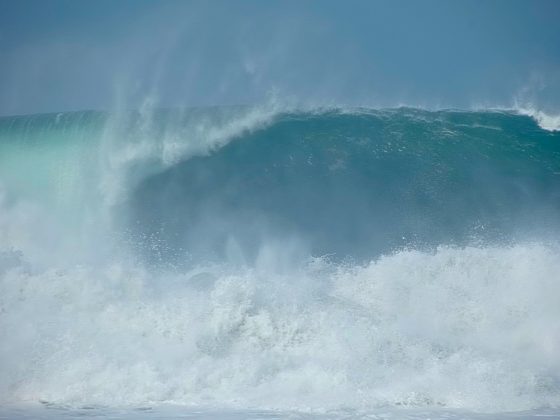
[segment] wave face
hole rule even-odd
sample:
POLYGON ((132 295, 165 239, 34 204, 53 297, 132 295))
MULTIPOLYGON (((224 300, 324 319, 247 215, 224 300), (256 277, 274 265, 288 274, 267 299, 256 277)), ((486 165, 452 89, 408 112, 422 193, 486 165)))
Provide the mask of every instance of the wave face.
POLYGON ((109 114, 89 112, 0 118, 0 371, 0 403, 42 400, 61 404, 138 405, 161 402, 300 410, 367 409, 388 405, 448 407, 487 411, 522 410, 560 406, 560 304, 560 244, 560 133, 542 129, 532 118, 507 112, 422 111, 417 109, 284 111, 243 107, 181 110, 154 110, 109 114))
POLYGON ((431 113, 415 110, 352 113, 288 114, 279 116, 271 126, 240 138, 213 154, 194 158, 176 165, 142 182, 132 201, 132 210, 142 236, 153 238, 165 249, 185 260, 180 250, 196 254, 197 259, 215 255, 221 260, 228 254, 227 246, 233 244, 251 257, 263 243, 276 236, 282 242, 295 237, 314 255, 369 258, 405 246, 436 246, 440 244, 466 244, 474 239, 486 241, 557 231, 560 206, 560 147, 556 136, 539 129, 528 119, 496 113, 431 113))

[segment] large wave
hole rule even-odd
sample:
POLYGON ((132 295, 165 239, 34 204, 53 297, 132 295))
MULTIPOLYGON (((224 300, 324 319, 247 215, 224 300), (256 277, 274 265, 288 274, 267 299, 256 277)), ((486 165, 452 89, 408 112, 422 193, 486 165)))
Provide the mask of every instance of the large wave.
POLYGON ((131 405, 148 403, 215 404, 286 409, 370 408, 385 405, 458 407, 498 412, 560 405, 559 279, 560 133, 543 129, 530 117, 508 112, 425 111, 411 108, 293 111, 239 107, 231 108, 144 111, 109 114, 90 112, 14 117, 0 119, 0 247, 0 395, 3 403, 43 400, 71 404, 131 405))

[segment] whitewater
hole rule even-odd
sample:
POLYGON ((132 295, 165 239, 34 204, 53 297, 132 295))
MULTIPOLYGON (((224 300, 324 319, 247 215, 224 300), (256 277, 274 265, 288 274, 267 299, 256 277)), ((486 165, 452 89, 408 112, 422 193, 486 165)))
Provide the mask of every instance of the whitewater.
POLYGON ((54 113, 0 118, 0 418, 54 418, 92 415, 113 418, 458 418, 560 418, 560 133, 553 117, 526 110, 430 111, 413 108, 380 109, 352 108, 287 109, 271 106, 176 109, 145 108, 135 111, 54 113))

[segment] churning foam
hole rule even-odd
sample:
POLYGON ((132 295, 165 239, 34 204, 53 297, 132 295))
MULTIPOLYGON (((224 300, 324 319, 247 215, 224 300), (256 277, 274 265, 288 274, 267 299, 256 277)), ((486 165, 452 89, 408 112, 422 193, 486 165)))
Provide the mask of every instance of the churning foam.
POLYGON ((3 403, 41 400, 71 404, 128 405, 163 402, 306 410, 343 408, 365 409, 383 405, 444 406, 489 411, 519 410, 560 404, 559 282, 560 262, 558 247, 531 244, 506 247, 440 248, 431 253, 403 250, 364 265, 333 264, 318 258, 298 268, 270 269, 273 253, 264 253, 255 267, 243 269, 220 266, 199 267, 183 274, 154 275, 137 268, 117 265, 94 269, 88 268, 34 270, 16 253, 3 253, 0 259, 0 343, 0 394, 3 403))
MULTIPOLYGON (((161 402, 291 410, 368 409, 381 406, 442 406, 487 411, 517 410, 560 406, 559 246, 525 242, 509 246, 441 247, 432 252, 405 250, 386 254, 367 264, 336 263, 320 257, 301 263, 301 253, 292 259, 287 244, 263 249, 250 267, 194 264, 182 273, 145 269, 125 248, 122 256, 112 252, 113 224, 119 222, 113 213, 142 180, 192 156, 208 154, 238 136, 267 125, 278 114, 275 108, 207 117, 159 121, 148 111, 130 124, 129 116, 113 115, 104 124, 102 134, 83 131, 82 144, 67 136, 72 127, 36 127, 34 142, 12 141, 10 130, 3 139, 4 155, 0 198, 0 404, 42 400, 61 404, 138 405, 161 402), (88 245, 84 253, 95 258, 73 261, 82 240, 88 245), (49 154, 36 145, 54 144, 62 137, 61 145, 49 154), (31 160, 36 173, 31 173, 20 163, 31 160), (47 132, 53 142, 40 141, 47 132)), ((392 124, 378 135, 395 133, 392 124)))

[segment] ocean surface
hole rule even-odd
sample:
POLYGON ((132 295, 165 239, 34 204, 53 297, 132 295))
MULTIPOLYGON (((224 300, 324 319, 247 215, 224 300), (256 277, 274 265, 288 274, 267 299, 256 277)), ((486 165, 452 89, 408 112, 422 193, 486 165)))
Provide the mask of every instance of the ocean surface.
POLYGON ((451 110, 335 108, 293 109, 265 106, 57 113, 0 118, 0 418, 226 418, 513 419, 560 418, 560 134, 558 121, 541 114, 508 110, 451 110))

